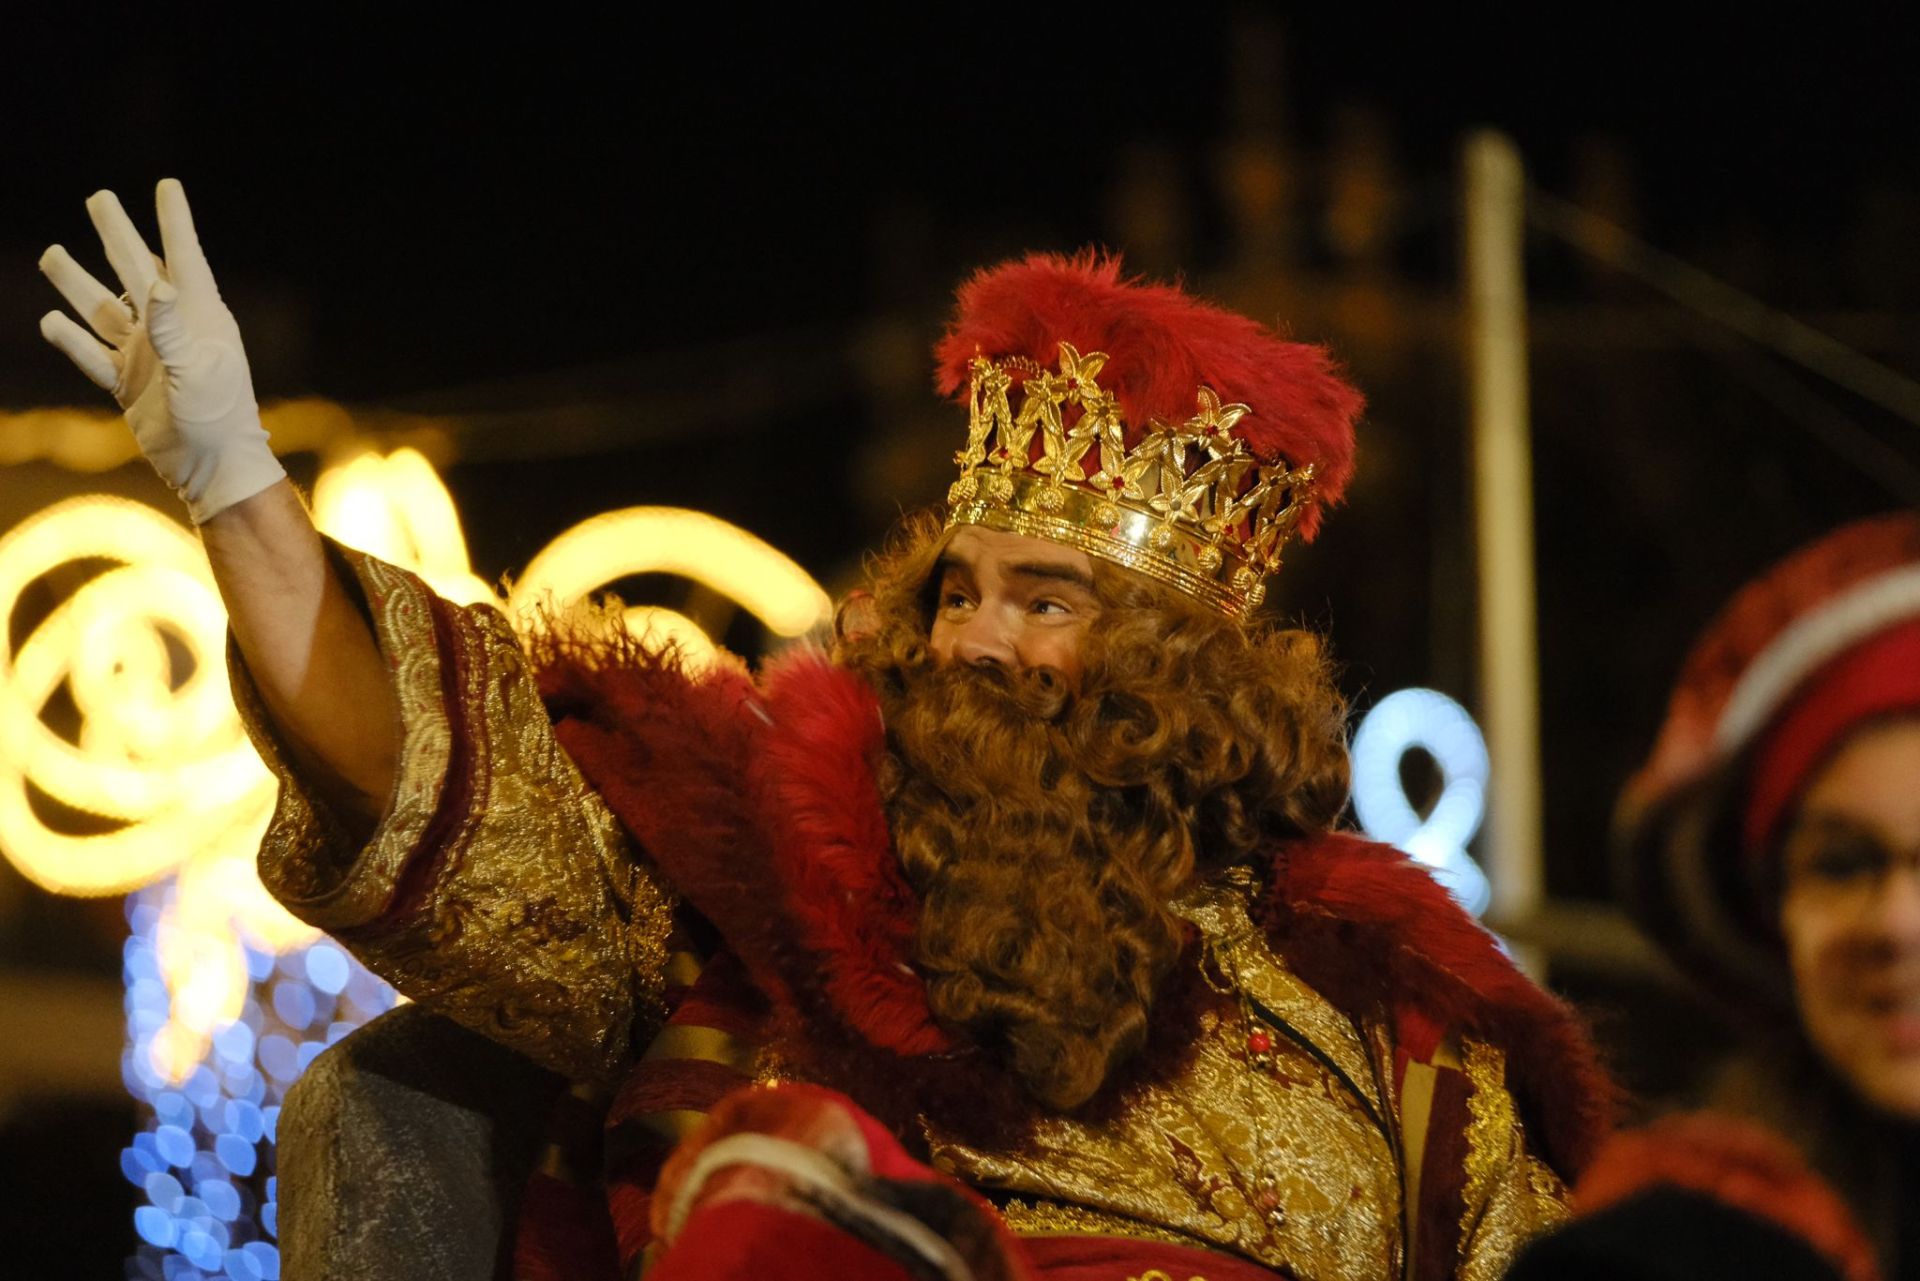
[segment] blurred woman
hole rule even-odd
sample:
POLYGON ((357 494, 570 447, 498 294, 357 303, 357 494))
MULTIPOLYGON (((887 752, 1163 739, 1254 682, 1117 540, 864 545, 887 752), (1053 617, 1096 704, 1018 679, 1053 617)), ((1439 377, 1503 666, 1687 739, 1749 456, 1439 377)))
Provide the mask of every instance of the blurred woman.
POLYGON ((1741 1018, 1749 1052, 1717 1085, 1709 1112, 1672 1118, 1614 1140, 1583 1179, 1576 1199, 1590 1215, 1516 1268, 1514 1276, 1920 1276, 1920 515, 1902 514, 1848 525, 1778 565, 1735 597, 1689 656, 1650 760, 1625 789, 1617 831, 1630 904, 1644 929, 1741 1018))

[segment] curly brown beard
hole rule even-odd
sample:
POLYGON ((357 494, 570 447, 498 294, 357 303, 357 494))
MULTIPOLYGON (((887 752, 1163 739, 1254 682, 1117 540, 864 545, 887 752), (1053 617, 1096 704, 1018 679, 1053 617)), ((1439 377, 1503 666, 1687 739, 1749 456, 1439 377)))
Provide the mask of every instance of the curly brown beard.
POLYGON ((1250 859, 1276 840, 1328 829, 1346 804, 1345 711, 1318 638, 1305 631, 1237 624, 1139 575, 1095 559, 1095 584, 1104 611, 1089 635, 1077 689, 1057 671, 937 664, 927 647, 933 567, 944 538, 931 518, 910 525, 895 550, 876 564, 859 631, 843 626, 836 656, 873 681, 887 721, 889 752, 879 776, 898 855, 922 902, 916 957, 937 1016, 1003 1056, 1031 1095, 1062 1110, 1084 1103, 1145 1040, 1151 1003, 1181 955, 1186 929, 1169 905, 1194 878, 1250 859))

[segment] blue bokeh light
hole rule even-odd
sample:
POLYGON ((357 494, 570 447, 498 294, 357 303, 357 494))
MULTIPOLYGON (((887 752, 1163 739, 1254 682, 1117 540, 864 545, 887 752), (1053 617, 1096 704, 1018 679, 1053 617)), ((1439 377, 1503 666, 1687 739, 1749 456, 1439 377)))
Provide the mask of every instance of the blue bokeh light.
POLYGON ((247 946, 245 961, 251 985, 242 1015, 216 1031, 206 1055, 183 1082, 167 1083, 153 1065, 153 1038, 167 1024, 170 1003, 160 975, 155 935, 174 891, 169 883, 130 895, 126 916, 133 930, 122 951, 128 1045, 120 1068, 128 1089, 144 1106, 145 1126, 119 1154, 120 1172, 145 1195, 132 1220, 139 1244, 127 1261, 126 1276, 144 1281, 279 1281, 281 1262, 277 1246, 276 1122, 284 1092, 324 1047, 393 1005, 393 991, 330 942, 275 956, 247 946))
POLYGON ((262 1243, 252 1243, 242 1248, 243 1252, 253 1259, 259 1268, 264 1281, 280 1281, 281 1268, 279 1252, 272 1246, 262 1243))
POLYGON ((195 1267, 184 1257, 178 1254, 170 1254, 162 1260, 162 1275, 165 1281, 206 1281, 205 1274, 195 1267))
POLYGON ((352 976, 352 966, 346 953, 334 945, 325 942, 316 944, 307 951, 305 968, 309 982, 320 992, 336 996, 345 991, 352 976))
POLYGON ((256 1168, 257 1158, 255 1145, 233 1134, 221 1134, 215 1140, 215 1151, 221 1163, 235 1175, 243 1178, 252 1174, 256 1168))
POLYGON ((229 1025, 215 1034, 214 1043, 216 1051, 223 1060, 231 1064, 245 1064, 251 1060, 255 1046, 255 1035, 252 1028, 243 1020, 229 1025))
POLYGON ((191 1134, 179 1125, 163 1124, 155 1132, 156 1143, 161 1156, 170 1166, 185 1167, 190 1164, 196 1149, 191 1134))
POLYGON ((264 982, 270 978, 275 968, 275 956, 271 953, 261 951, 251 947, 244 948, 249 977, 256 983, 264 982))
POLYGON ((288 1085, 298 1074, 295 1043, 285 1034, 276 1033, 260 1038, 258 1057, 261 1066, 268 1075, 276 1081, 288 1085))
POLYGON ((151 1204, 169 1215, 176 1213, 185 1193, 182 1184, 169 1173, 153 1173, 143 1181, 143 1188, 151 1204))
POLYGON ((196 1191, 214 1218, 229 1224, 239 1218, 242 1210, 242 1203, 240 1194, 233 1184, 223 1180, 210 1179, 200 1181, 196 1187, 196 1191))
POLYGON ((250 1143, 258 1143, 265 1135, 265 1122, 259 1107, 243 1097, 231 1100, 225 1106, 223 1120, 226 1131, 237 1135, 250 1143))
POLYGON ((167 1212, 157 1207, 149 1205, 140 1207, 135 1211, 134 1222, 136 1232, 144 1241, 165 1249, 173 1244, 175 1232, 175 1221, 167 1212))
POLYGON ((130 1147, 122 1150, 120 1157, 120 1167, 124 1176, 135 1186, 144 1186, 147 1176, 162 1170, 162 1164, 155 1155, 135 1147, 130 1147))
POLYGON ((180 1234, 179 1249, 194 1266, 204 1271, 212 1271, 220 1268, 223 1262, 223 1251, 211 1235, 197 1229, 190 1228, 180 1234))
POLYGON ((284 980, 274 985, 272 997, 272 1008, 277 1017, 290 1029, 303 1032, 313 1023, 316 1013, 316 998, 313 986, 290 980, 284 980))

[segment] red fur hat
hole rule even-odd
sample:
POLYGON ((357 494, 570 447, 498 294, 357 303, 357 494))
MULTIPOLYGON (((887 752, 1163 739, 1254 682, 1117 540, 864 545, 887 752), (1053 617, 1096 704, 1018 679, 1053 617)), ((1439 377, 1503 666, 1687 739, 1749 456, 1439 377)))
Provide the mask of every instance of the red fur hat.
POLYGON ((1195 299, 1178 287, 1126 278, 1119 258, 1089 250, 1071 256, 1039 253, 981 270, 958 289, 955 316, 936 350, 938 387, 964 403, 969 387, 969 363, 976 355, 998 360, 1019 356, 1050 367, 1064 341, 1083 353, 1107 354, 1101 383, 1115 394, 1128 427, 1128 446, 1134 445, 1152 420, 1178 424, 1193 415, 1197 390, 1209 387, 1223 402, 1244 404, 1251 409, 1233 430, 1262 462, 1314 466, 1316 503, 1302 513, 1298 536, 1309 541, 1317 530, 1321 508, 1338 502, 1353 475, 1355 423, 1365 399, 1343 376, 1326 348, 1285 340, 1253 320, 1195 299))

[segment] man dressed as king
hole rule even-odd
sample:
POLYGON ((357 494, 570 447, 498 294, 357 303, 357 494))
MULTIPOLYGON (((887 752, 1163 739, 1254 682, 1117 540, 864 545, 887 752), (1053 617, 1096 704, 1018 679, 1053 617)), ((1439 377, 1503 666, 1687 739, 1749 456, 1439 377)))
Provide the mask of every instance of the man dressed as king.
POLYGON ((956 401, 957 475, 943 508, 908 521, 841 612, 828 648, 694 670, 616 629, 560 618, 523 637, 493 608, 452 606, 405 571, 319 537, 262 430, 240 334, 213 281, 179 183, 157 193, 163 255, 154 256, 110 192, 88 202, 121 293, 54 248, 41 265, 84 325, 55 311, 42 332, 121 405, 144 454, 187 503, 230 613, 235 697, 281 789, 259 868, 271 892, 413 998, 389 1019, 448 1028, 601 1108, 588 1158, 480 1171, 491 1209, 426 1213, 475 1175, 353 1100, 454 1060, 371 1025, 321 1058, 282 1121, 281 1214, 289 1276, 960 1278, 1496 1278, 1523 1242, 1564 1217, 1565 1190, 1608 1124, 1613 1092, 1575 1015, 1526 979, 1423 870, 1393 850, 1335 830, 1346 801, 1345 711, 1319 638, 1268 619, 1261 602, 1286 545, 1309 541, 1349 481, 1360 398, 1325 353, 1095 256, 1033 256, 982 271, 965 284, 936 355, 939 386, 956 401), (343 1148, 386 1143, 384 1158, 343 1171, 343 1148))

